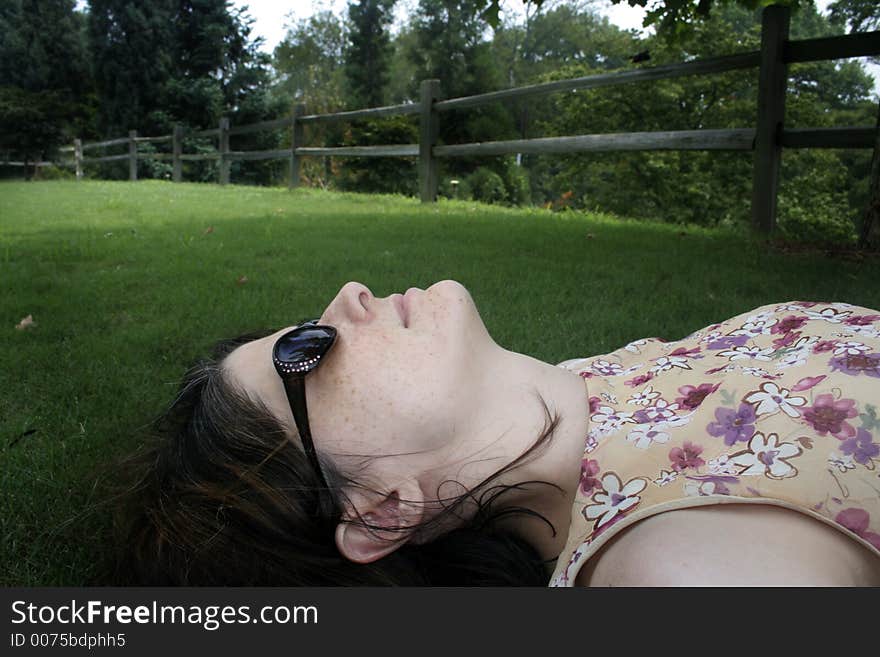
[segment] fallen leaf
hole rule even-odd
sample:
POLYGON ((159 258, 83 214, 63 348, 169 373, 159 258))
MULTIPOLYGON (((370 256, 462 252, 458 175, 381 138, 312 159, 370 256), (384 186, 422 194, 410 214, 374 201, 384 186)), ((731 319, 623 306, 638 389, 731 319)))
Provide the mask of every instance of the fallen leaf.
POLYGON ((36 324, 33 320, 32 314, 31 316, 30 314, 24 318, 14 327, 18 330, 22 330, 36 326, 36 324))
POLYGON ((204 235, 210 234, 210 233, 214 232, 214 227, 212 226, 208 226, 203 232, 204 235))
POLYGON ((238 285, 242 285, 247 284, 248 280, 247 276, 243 275, 242 275, 236 281, 238 285))

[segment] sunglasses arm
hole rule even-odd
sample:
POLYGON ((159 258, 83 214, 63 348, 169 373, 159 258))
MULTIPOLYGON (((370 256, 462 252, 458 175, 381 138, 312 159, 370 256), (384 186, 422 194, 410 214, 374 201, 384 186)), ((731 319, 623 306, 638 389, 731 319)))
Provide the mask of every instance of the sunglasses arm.
POLYGON ((307 420, 300 421, 300 418, 308 418, 304 381, 304 376, 291 376, 284 379, 285 389, 292 408, 295 421, 304 451, 318 473, 322 473, 310 431, 307 420))

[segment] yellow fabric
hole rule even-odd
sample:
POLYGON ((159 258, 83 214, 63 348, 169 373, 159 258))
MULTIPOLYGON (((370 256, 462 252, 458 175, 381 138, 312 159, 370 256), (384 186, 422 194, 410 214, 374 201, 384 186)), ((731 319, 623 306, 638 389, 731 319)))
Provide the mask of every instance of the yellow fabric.
POLYGON ((723 503, 771 504, 797 510, 834 526, 880 555, 880 391, 880 312, 843 303, 789 302, 759 307, 670 343, 654 337, 637 340, 609 354, 565 361, 557 365, 582 375, 590 401, 589 431, 585 444, 580 485, 573 507, 568 538, 549 585, 571 586, 584 563, 616 533, 639 520, 669 510, 723 503))

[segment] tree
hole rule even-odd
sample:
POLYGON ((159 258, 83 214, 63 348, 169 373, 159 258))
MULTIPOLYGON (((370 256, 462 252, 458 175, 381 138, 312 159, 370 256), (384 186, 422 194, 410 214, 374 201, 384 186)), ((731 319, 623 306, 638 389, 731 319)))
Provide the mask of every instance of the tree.
MULTIPOLYGON (((848 28, 849 33, 869 31, 880 29, 880 4, 875 0, 838 0, 829 5, 829 18, 833 24, 848 28)), ((880 56, 869 57, 874 64, 880 64, 880 56)))
POLYGON ((349 106, 354 107, 372 107, 384 105, 387 97, 386 91, 389 80, 389 66, 392 49, 388 29, 393 19, 393 10, 396 0, 358 0, 349 4, 348 12, 350 27, 347 46, 345 50, 345 70, 348 86, 349 106))
POLYGON ((246 12, 246 8, 231 8, 226 0, 179 0, 175 9, 175 27, 171 51, 174 64, 165 97, 165 105, 176 119, 191 125, 215 125, 222 114, 240 120, 243 118, 258 120, 265 116, 255 116, 254 107, 259 105, 258 98, 265 94, 269 84, 269 57, 259 51, 262 39, 251 38, 253 20, 246 12), (249 106, 247 117, 238 117, 244 106, 249 106))
POLYGON ((257 51, 259 41, 250 38, 252 20, 243 9, 230 10, 225 0, 146 0, 136 3, 119 0, 91 0, 89 20, 94 65, 101 107, 101 123, 104 134, 118 135, 132 128, 148 132, 167 131, 175 121, 197 127, 214 126, 221 115, 235 113, 247 97, 269 85, 268 58, 257 51))
POLYGON ((93 109, 92 84, 87 58, 83 15, 76 11, 74 0, 10 0, 0 5, 0 148, 17 153, 26 160, 48 156, 57 146, 88 126, 93 109))
MULTIPOLYGON (((414 47, 408 54, 415 66, 415 76, 412 82, 411 94, 417 99, 420 80, 439 79, 442 96, 450 98, 482 93, 505 87, 504 67, 493 54, 490 42, 485 37, 485 26, 471 1, 465 0, 420 0, 417 10, 412 19, 412 28, 415 34, 414 47)), ((440 140, 445 143, 461 143, 514 137, 516 133, 513 115, 509 108, 496 104, 466 110, 445 113, 441 126, 440 140)), ((457 159, 449 164, 456 168, 474 168, 466 161, 457 159)))
POLYGON ((172 0, 149 0, 133 3, 122 0, 90 0, 89 29, 94 71, 100 110, 99 123, 103 135, 120 136, 132 128, 150 132, 156 127, 147 120, 152 112, 162 107, 165 85, 172 76, 174 63, 172 54, 174 15, 172 0))
MULTIPOLYGON (((639 6, 647 10, 643 23, 645 27, 653 25, 657 27, 658 33, 667 41, 677 41, 689 35, 696 25, 710 17, 713 9, 734 4, 749 10, 753 10, 774 4, 791 6, 795 8, 805 4, 812 4, 813 0, 611 0, 614 5, 626 1, 631 7, 639 6)), ((474 5, 482 18, 490 25, 496 28, 500 21, 500 0, 475 0, 474 5)), ((545 4, 545 0, 522 0, 526 6, 532 5, 540 8, 545 4)), ((874 0, 851 0, 855 2, 870 3, 874 0)))
POLYGON ((338 111, 342 106, 344 79, 344 50, 347 37, 347 30, 343 22, 330 11, 321 11, 307 18, 297 20, 291 16, 286 35, 273 52, 273 64, 277 74, 276 89, 290 99, 306 103, 310 112, 338 111))
MULTIPOLYGON (((277 76, 275 92, 289 103, 304 103, 308 113, 316 114, 340 111, 344 102, 344 50, 347 37, 347 29, 343 21, 330 11, 321 11, 305 19, 296 19, 290 14, 287 32, 284 39, 274 50, 273 61, 277 76)), ((307 136, 310 144, 339 145, 344 138, 341 124, 336 123, 330 124, 322 123, 308 129, 307 136)), ((327 157, 322 164, 313 158, 305 158, 301 173, 305 180, 321 186, 326 186, 332 176, 331 160, 327 157)))
POLYGON ((409 54, 418 48, 417 34, 411 22, 401 26, 396 35, 392 38, 391 45, 392 52, 389 65, 390 71, 390 79, 388 87, 389 102, 396 104, 418 101, 418 90, 414 88, 412 81, 418 79, 417 64, 409 54))
POLYGON ((834 23, 847 26, 850 32, 860 32, 880 29, 880 4, 875 0, 837 0, 829 5, 829 19, 834 23))

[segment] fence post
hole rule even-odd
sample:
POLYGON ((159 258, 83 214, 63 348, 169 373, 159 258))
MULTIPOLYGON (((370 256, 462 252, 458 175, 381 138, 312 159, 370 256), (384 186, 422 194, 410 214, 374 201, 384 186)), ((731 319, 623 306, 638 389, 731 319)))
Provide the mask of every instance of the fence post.
POLYGON ((754 228, 761 232, 770 233, 775 229, 779 172, 782 154, 781 135, 783 129, 787 71, 787 67, 784 61, 784 50, 789 34, 790 10, 788 6, 772 5, 765 8, 762 15, 761 61, 760 65, 756 133, 753 166, 752 221, 754 228))
POLYGON ((129 131, 129 138, 128 142, 129 146, 129 177, 130 181, 137 181, 137 144, 135 140, 137 133, 136 129, 129 131))
POLYGON ((182 160, 181 162, 183 127, 179 124, 175 124, 173 131, 173 162, 172 181, 177 183, 182 181, 182 160))
POLYGON ((300 157, 296 155, 296 149, 303 145, 303 134, 304 136, 303 124, 297 119, 301 116, 305 114, 305 105, 301 103, 294 104, 291 126, 292 131, 291 140, 290 167, 289 172, 288 189, 293 189, 299 186, 300 182, 300 169, 301 161, 300 157))
POLYGON ((422 203, 431 203, 436 201, 438 182, 438 172, 437 161, 432 151, 437 139, 439 125, 438 114, 434 108, 434 101, 440 96, 440 81, 436 79, 430 79, 421 81, 420 96, 421 107, 420 111, 419 146, 419 176, 420 196, 422 203))
POLYGON ((231 162, 228 158, 229 148, 229 119, 225 117, 220 119, 219 126, 219 148, 220 154, 219 181, 220 185, 225 185, 229 183, 230 179, 230 166, 231 162))
POLYGON ((74 138, 74 150, 75 170, 76 180, 79 181, 83 178, 82 161, 83 158, 82 153, 82 142, 80 138, 74 138))

